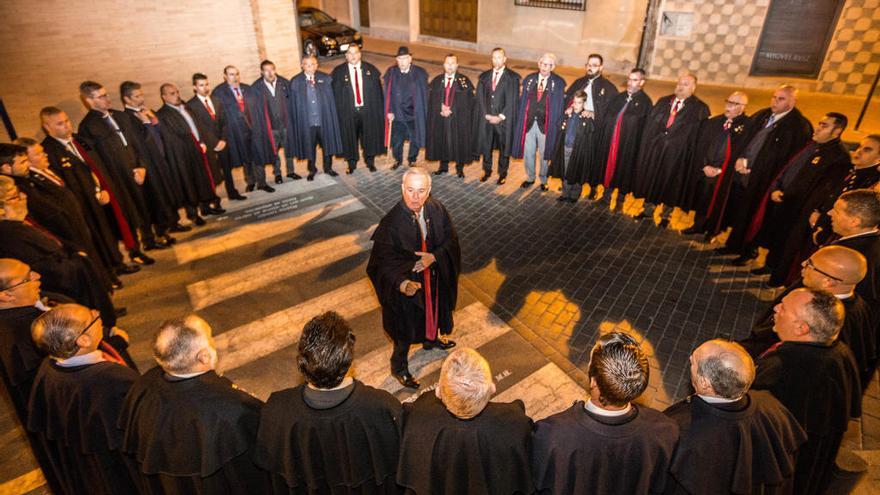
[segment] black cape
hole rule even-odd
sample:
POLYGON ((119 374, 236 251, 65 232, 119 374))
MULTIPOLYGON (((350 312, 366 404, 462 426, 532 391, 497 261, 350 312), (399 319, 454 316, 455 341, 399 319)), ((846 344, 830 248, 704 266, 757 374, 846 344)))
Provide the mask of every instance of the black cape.
POLYGON ((219 101, 226 119, 227 145, 232 167, 248 164, 259 166, 275 163, 276 153, 271 144, 267 111, 264 101, 255 89, 245 84, 240 84, 239 88, 245 103, 243 112, 239 107, 233 91, 227 82, 222 82, 212 92, 212 97, 219 101))
POLYGON ((631 96, 626 92, 619 93, 611 99, 606 110, 606 116, 603 120, 598 155, 604 162, 604 187, 609 188, 618 188, 621 194, 632 192, 636 178, 636 166, 643 132, 647 119, 653 108, 653 104, 650 98, 645 92, 641 90, 631 96))
MULTIPOLYGON (((749 118, 744 114, 733 118, 728 130, 723 129, 728 118, 722 114, 704 121, 701 125, 694 154, 687 188, 683 202, 683 209, 695 211, 697 219, 701 222, 708 217, 712 219, 706 226, 708 232, 717 235, 722 229, 735 173, 734 158, 739 152, 740 147, 744 145, 745 128, 749 118), (702 169, 706 166, 722 169, 721 175, 711 178, 707 177, 702 169)), ((734 204, 730 208, 737 208, 738 205, 734 204)))
POLYGON ((856 287, 856 292, 864 298, 873 311, 875 317, 880 317, 880 308, 876 305, 880 304, 880 232, 875 231, 845 239, 837 239, 830 244, 844 246, 855 250, 862 254, 867 260, 867 272, 865 277, 856 287))
MULTIPOLYGON (((284 142, 276 142, 272 132, 284 130, 284 137, 288 146, 292 146, 296 129, 293 125, 293 121, 290 117, 290 80, 276 74, 275 91, 275 98, 279 107, 278 121, 273 122, 269 105, 272 95, 263 78, 259 78, 252 83, 250 88, 259 96, 263 110, 264 120, 266 124, 266 135, 273 147, 273 154, 275 149, 283 147, 284 142)), ((285 150, 286 156, 292 156, 292 150, 285 150)))
POLYGON ((137 372, 125 366, 110 362, 67 368, 59 366, 48 357, 42 364, 36 377, 29 407, 32 412, 28 420, 28 429, 44 439, 66 494, 87 493, 112 495, 137 492, 134 473, 130 472, 119 449, 122 442, 122 432, 115 425, 126 394, 138 376, 137 372))
POLYGON ((695 394, 663 411, 678 424, 681 434, 670 469, 670 484, 665 493, 692 494, 716 494, 783 493, 790 485, 795 467, 797 450, 807 439, 806 434, 791 413, 767 391, 751 391, 737 402, 711 405, 695 394))
POLYGON ((565 163, 565 139, 569 125, 572 121, 570 117, 564 116, 557 135, 558 136, 554 154, 551 159, 548 171, 548 176, 559 178, 570 184, 581 184, 589 182, 590 164, 593 163, 595 147, 591 144, 594 137, 595 124, 593 120, 581 117, 576 122, 576 134, 568 164, 565 163))
POLYGON ((475 89, 469 78, 457 72, 454 78, 449 93, 449 104, 453 113, 448 117, 440 116, 441 106, 445 100, 445 74, 440 74, 432 80, 429 86, 427 113, 426 160, 453 161, 459 164, 471 163, 472 157, 471 142, 473 129, 474 93, 475 89))
POLYGON ((875 165, 859 169, 853 168, 844 180, 841 187, 830 194, 819 206, 816 210, 821 214, 814 229, 814 237, 816 245, 822 245, 829 241, 834 234, 832 228, 830 218, 828 214, 836 201, 843 193, 856 189, 868 189, 874 187, 880 180, 880 165, 875 165))
POLYGON ((532 493, 534 488, 529 469, 529 445, 533 421, 526 415, 523 403, 519 400, 509 403, 490 403, 474 418, 462 420, 452 415, 433 392, 422 394, 415 402, 404 405, 404 422, 397 479, 400 485, 415 494, 454 495, 465 494, 508 495, 516 493, 532 493))
MULTIPOLYGON (((601 145, 601 132, 605 125, 605 119, 610 118, 616 118, 616 113, 608 118, 607 110, 610 103, 619 92, 616 86, 602 75, 598 75, 593 81, 590 91, 593 103, 593 111, 592 126, 589 130, 585 145, 589 150, 589 160, 586 164, 586 174, 582 181, 593 185, 604 184, 607 158, 599 154, 598 149, 601 145)), ((570 107, 573 99, 574 93, 579 90, 586 90, 590 78, 586 75, 574 81, 565 91, 566 107, 570 107)))
POLYGON ((401 404, 390 394, 355 381, 350 395, 341 403, 328 409, 313 408, 302 398, 306 385, 272 393, 262 411, 254 455, 254 463, 273 474, 273 492, 277 494, 382 493, 397 490, 394 478, 397 469, 401 412, 401 404))
POLYGON ((637 176, 634 194, 653 204, 663 204, 670 207, 682 205, 685 186, 696 145, 698 134, 703 121, 708 118, 710 113, 707 105, 694 95, 685 99, 671 126, 667 129, 666 124, 675 100, 675 95, 667 95, 657 101, 646 121, 636 171, 637 176))
MULTIPOLYGON (((383 329, 393 340, 414 343, 423 342, 425 338, 425 302, 423 273, 418 274, 412 271, 414 265, 419 258, 413 252, 422 250, 422 239, 416 215, 401 200, 382 219, 372 237, 374 242, 367 268, 367 273, 373 285, 382 308, 383 329), (398 290, 403 280, 413 280, 422 283, 424 288, 409 298, 398 290)), ((428 231, 426 242, 428 251, 435 255, 436 261, 431 267, 432 295, 437 296, 438 329, 441 334, 449 334, 453 328, 453 312, 457 303, 458 279, 461 269, 461 251, 451 217, 441 202, 429 197, 423 207, 428 231)))
MULTIPOLYGON (((363 133, 362 140, 363 152, 365 156, 373 156, 385 153, 384 132, 386 118, 384 112, 385 108, 384 95, 381 84, 381 73, 376 67, 369 63, 361 61, 361 73, 364 79, 361 81, 363 108, 360 113, 363 120, 363 133)), ((333 69, 331 74, 332 80, 332 85, 339 122, 339 126, 342 148, 340 156, 347 160, 357 160, 359 156, 358 141, 355 119, 355 97, 347 63, 342 63, 333 69)))
POLYGON ((0 309, 0 374, 8 391, 15 410, 23 424, 27 424, 27 405, 34 378, 45 354, 37 348, 32 339, 30 329, 31 323, 44 312, 33 306, 7 309, 0 309))
MULTIPOLYGON (((753 160, 748 165, 751 172, 744 177, 744 202, 732 219, 733 229, 726 245, 733 249, 739 249, 743 247, 748 224, 755 214, 765 193, 778 173, 795 154, 803 148, 812 135, 812 126, 796 107, 782 118, 772 124, 772 128, 753 160)), ((741 157, 756 134, 763 129, 772 113, 768 107, 752 115, 746 129, 745 145, 737 159, 741 157)))
POLYGON ((757 390, 768 390, 792 413, 808 434, 808 441, 799 452, 794 481, 794 494, 822 494, 827 488, 840 444, 850 418, 858 418, 861 414, 861 393, 857 365, 850 349, 839 340, 829 345, 799 342, 785 342, 758 360, 756 377, 752 387, 757 390))
POLYGON ((490 156, 493 150, 493 133, 496 129, 500 134, 501 138, 494 149, 498 149, 501 156, 509 157, 512 153, 515 131, 516 117, 518 113, 519 91, 521 80, 519 74, 509 68, 505 68, 497 83, 494 92, 492 88, 493 69, 480 73, 476 90, 476 107, 474 111, 474 156, 490 156), (485 120, 486 115, 496 116, 502 113, 506 118, 496 125, 485 120))
POLYGON ((50 169, 64 181, 64 187, 74 194, 86 224, 90 231, 92 241, 97 253, 105 267, 114 268, 122 264, 122 257, 118 245, 118 241, 111 222, 116 223, 111 214, 97 200, 96 191, 99 186, 99 181, 93 174, 88 165, 69 152, 59 141, 51 137, 46 137, 41 143, 49 159, 50 169))
MULTIPOLYGON (((385 89, 385 114, 392 113, 398 120, 404 113, 404 105, 402 99, 406 96, 410 96, 412 107, 413 119, 411 123, 413 127, 413 132, 410 136, 411 145, 415 147, 424 147, 426 139, 426 119, 428 104, 428 74, 422 67, 411 65, 407 77, 412 79, 412 95, 405 95, 399 91, 401 80, 404 76, 398 66, 394 65, 387 69, 383 77, 385 89)), ((385 139, 389 139, 390 127, 386 118, 385 139)))
POLYGON ((212 178, 215 186, 225 181, 234 181, 233 177, 225 177, 224 170, 229 160, 228 133, 226 118, 222 105, 219 99, 213 96, 207 97, 211 100, 214 110, 214 118, 212 118, 199 96, 195 95, 185 103, 195 121, 201 140, 206 146, 206 156, 209 162, 212 178), (214 151, 220 140, 225 140, 228 145, 218 152, 214 151))
POLYGON ((119 427, 125 430, 122 448, 138 471, 146 493, 186 494, 201 493, 222 495, 264 493, 268 488, 268 476, 255 466, 251 458, 256 436, 262 402, 234 387, 233 383, 212 371, 189 379, 179 379, 165 375, 161 368, 155 367, 142 376, 131 388, 119 417, 119 427))
POLYGON ((667 483, 668 471, 679 433, 677 424, 657 410, 633 404, 629 414, 617 417, 601 417, 588 412, 583 401, 577 401, 568 409, 536 423, 531 454, 533 474, 539 493, 558 494, 641 494, 662 492, 667 483))
POLYGON ((184 197, 183 206, 196 206, 200 203, 215 201, 216 197, 210 166, 188 124, 179 111, 166 104, 156 111, 161 127, 166 159, 174 172, 184 197))
MULTIPOLYGON (((298 159, 316 160, 316 143, 312 141, 312 135, 309 129, 307 99, 307 78, 303 72, 291 79, 290 83, 289 114, 292 121, 292 125, 295 130, 292 154, 298 159)), ((339 124, 330 76, 318 71, 315 76, 317 102, 321 113, 320 118, 322 155, 337 155, 342 153, 342 144, 340 134, 339 124)))

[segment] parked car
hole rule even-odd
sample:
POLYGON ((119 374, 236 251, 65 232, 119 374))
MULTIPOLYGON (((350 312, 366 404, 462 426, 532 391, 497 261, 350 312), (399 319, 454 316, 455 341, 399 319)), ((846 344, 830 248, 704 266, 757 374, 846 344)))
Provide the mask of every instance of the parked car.
POLYGON ((356 30, 339 22, 328 14, 318 9, 310 7, 298 8, 298 14, 302 45, 304 55, 329 56, 345 53, 352 44, 362 48, 363 44, 362 35, 356 30))

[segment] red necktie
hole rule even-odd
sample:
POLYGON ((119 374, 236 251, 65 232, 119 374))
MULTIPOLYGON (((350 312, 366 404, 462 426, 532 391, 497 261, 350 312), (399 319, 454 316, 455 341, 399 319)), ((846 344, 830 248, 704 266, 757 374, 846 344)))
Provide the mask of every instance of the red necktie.
POLYGON ((237 103, 240 111, 243 113, 245 112, 245 102, 239 89, 240 88, 234 88, 234 91, 237 103))
POLYGON ((497 71, 495 71, 493 75, 492 84, 492 91, 494 92, 497 86, 498 76, 499 78, 499 72, 497 71))
POLYGON ((358 73, 359 73, 359 68, 355 67, 354 70, 355 95, 356 99, 356 106, 362 106, 362 101, 360 87, 360 81, 358 73))
POLYGON ((667 129, 672 126, 678 111, 682 103, 677 99, 673 104, 671 111, 666 124, 667 129))
POLYGON ((452 79, 447 77, 446 81, 445 90, 444 105, 449 106, 450 98, 450 92, 452 84, 451 85, 452 79))
POLYGON ((541 79, 539 82, 537 90, 537 100, 541 100, 544 90, 544 86, 545 80, 541 79))
MULTIPOLYGON (((425 304, 425 335, 427 340, 432 341, 437 340, 438 320, 438 306, 433 297, 432 293, 430 268, 426 268, 423 272, 424 276, 423 280, 424 284, 425 304)), ((422 242, 421 246, 423 253, 428 251, 425 237, 422 237, 422 242)))
MULTIPOLYGON (((209 103, 207 99, 204 99, 204 104, 209 115, 211 119, 211 120, 215 120, 216 116, 209 103)), ((242 110, 243 112, 243 108, 241 108, 244 105, 239 105, 242 110)))

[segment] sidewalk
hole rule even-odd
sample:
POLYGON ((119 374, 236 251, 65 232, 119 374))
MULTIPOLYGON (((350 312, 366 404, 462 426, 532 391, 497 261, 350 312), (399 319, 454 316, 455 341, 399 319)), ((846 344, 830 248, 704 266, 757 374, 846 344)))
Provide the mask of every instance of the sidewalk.
MULTIPOLYGON (((859 131, 853 130, 865 98, 844 96, 825 93, 800 92, 797 108, 814 124, 827 112, 836 111, 844 114, 851 120, 843 140, 857 142, 866 135, 873 133, 880 133, 880 94, 875 95, 859 131)), ((450 53, 457 55, 462 68, 481 71, 491 68, 490 54, 478 53, 446 46, 415 42, 405 43, 395 40, 388 40, 371 37, 364 37, 364 52, 393 57, 401 44, 405 44, 411 49, 415 62, 430 63, 441 63, 444 56, 450 53)), ((696 94, 708 105, 714 115, 721 113, 727 96, 735 90, 743 90, 751 99, 746 111, 752 113, 769 105, 773 90, 708 84, 699 84, 696 94)), ((672 93, 675 82, 653 80, 649 77, 644 89, 655 101, 660 97, 672 93)), ((509 59, 508 66, 523 75, 537 70, 537 61, 509 59)), ((584 75, 584 67, 560 66, 555 71, 569 83, 584 75)), ((605 72, 610 81, 624 85, 625 75, 605 72)))

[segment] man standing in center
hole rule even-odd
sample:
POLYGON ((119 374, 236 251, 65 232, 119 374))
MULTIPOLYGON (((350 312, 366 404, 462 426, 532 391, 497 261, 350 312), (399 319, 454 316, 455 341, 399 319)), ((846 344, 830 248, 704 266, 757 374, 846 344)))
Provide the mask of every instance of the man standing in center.
POLYGON ((457 72, 459 64, 456 55, 448 54, 444 60, 444 74, 439 75, 430 82, 427 122, 426 160, 440 160, 440 166, 434 175, 442 175, 448 172, 449 161, 455 161, 457 177, 464 178, 464 166, 472 160, 471 143, 471 136, 473 122, 472 115, 474 104, 474 87, 469 78, 457 72))
POLYGON ((393 157, 395 162, 392 169, 400 168, 403 160, 403 145, 405 140, 409 140, 408 165, 413 167, 418 157, 419 149, 425 145, 425 131, 427 106, 428 74, 423 68, 412 64, 412 56, 406 46, 400 46, 396 58, 397 64, 389 68, 384 75, 385 89, 386 140, 389 134, 393 157))
POLYGON ((391 365, 392 376, 406 387, 418 388, 419 384, 408 370, 408 354, 411 343, 422 343, 425 349, 450 349, 456 344, 452 341, 440 339, 453 330, 453 311, 456 305, 458 276, 461 268, 461 254, 457 236, 450 216, 443 204, 429 196, 431 191, 431 178, 427 171, 417 166, 405 171, 402 182, 402 199, 381 220, 372 238, 374 242, 367 270, 382 308, 383 327, 394 343, 391 365))
POLYGON ((293 154, 291 151, 293 139, 293 129, 288 115, 289 107, 289 81, 285 78, 277 75, 274 63, 268 60, 263 60, 260 65, 261 77, 251 85, 262 98, 266 119, 270 126, 268 134, 276 156, 273 164, 274 178, 275 184, 282 184, 282 162, 286 162, 287 177, 296 180, 303 178, 294 172, 293 154))
POLYGON ((361 60, 362 55, 359 46, 352 45, 345 53, 347 63, 338 66, 331 72, 333 89, 336 102, 343 151, 342 155, 348 162, 347 174, 354 173, 359 156, 359 140, 363 149, 364 161, 371 172, 375 171, 374 156, 385 153, 386 147, 383 141, 384 119, 384 97, 381 85, 381 72, 373 65, 361 60))
POLYGON ((503 185, 506 181, 515 132, 515 119, 519 97, 520 75, 506 68, 507 57, 503 48, 495 48, 492 52, 491 59, 493 68, 484 72, 479 76, 476 101, 477 107, 474 113, 475 127, 476 153, 482 156, 484 175, 480 178, 481 182, 488 180, 492 172, 493 150, 499 150, 497 185, 503 185))

